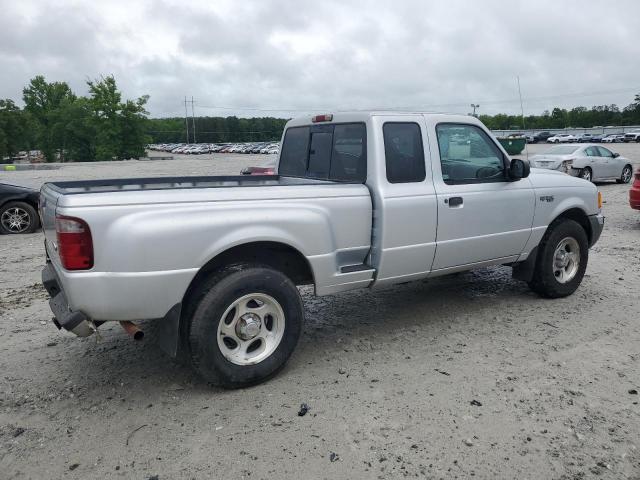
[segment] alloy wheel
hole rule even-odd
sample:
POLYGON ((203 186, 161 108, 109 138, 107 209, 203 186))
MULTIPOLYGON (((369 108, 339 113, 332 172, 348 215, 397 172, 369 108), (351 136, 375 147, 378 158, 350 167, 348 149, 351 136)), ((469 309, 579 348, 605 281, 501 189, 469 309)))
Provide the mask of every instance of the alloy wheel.
POLYGON ((12 233, 21 233, 27 230, 31 223, 31 216, 27 211, 19 207, 13 207, 3 211, 0 221, 6 230, 12 233))

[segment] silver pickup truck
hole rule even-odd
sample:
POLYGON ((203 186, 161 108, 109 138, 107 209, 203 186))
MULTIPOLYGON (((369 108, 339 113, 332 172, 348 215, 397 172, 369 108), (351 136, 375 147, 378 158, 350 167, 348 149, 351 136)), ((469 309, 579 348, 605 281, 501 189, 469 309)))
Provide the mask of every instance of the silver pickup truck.
POLYGON ((57 326, 83 337, 92 334, 105 321, 120 321, 128 331, 138 333, 132 320, 157 319, 161 346, 172 355, 183 354, 206 380, 226 388, 255 384, 275 374, 290 357, 301 334, 304 312, 297 285, 312 285, 319 296, 360 288, 373 288, 497 264, 512 265, 514 277, 526 281, 534 292, 550 298, 568 296, 578 288, 587 266, 589 248, 598 240, 604 225, 599 191, 591 183, 559 172, 531 169, 526 161, 510 158, 483 124, 472 116, 361 112, 291 119, 284 131, 276 176, 148 178, 47 183, 42 187, 40 211, 46 238, 47 264, 42 274, 57 326))

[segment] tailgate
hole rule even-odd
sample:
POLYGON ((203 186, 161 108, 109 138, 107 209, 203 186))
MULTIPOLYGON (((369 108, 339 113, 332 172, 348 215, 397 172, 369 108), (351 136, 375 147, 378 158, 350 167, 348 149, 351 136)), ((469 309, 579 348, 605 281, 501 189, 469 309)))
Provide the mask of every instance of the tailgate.
POLYGON ((40 193, 40 199, 39 210, 43 231, 45 235, 45 242, 49 255, 51 255, 57 251, 57 243, 55 225, 55 219, 58 200, 61 194, 52 189, 45 183, 42 187, 40 193))

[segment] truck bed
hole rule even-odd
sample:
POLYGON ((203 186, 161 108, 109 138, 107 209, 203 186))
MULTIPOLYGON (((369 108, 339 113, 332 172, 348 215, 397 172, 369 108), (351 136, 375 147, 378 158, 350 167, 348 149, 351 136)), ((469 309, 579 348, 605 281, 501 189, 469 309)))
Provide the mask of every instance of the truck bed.
POLYGON ((103 193, 129 191, 210 188, 241 187, 319 185, 335 183, 330 181, 272 175, 256 176, 204 176, 162 177, 113 179, 54 182, 46 183, 49 188, 62 195, 72 195, 94 193, 103 193))

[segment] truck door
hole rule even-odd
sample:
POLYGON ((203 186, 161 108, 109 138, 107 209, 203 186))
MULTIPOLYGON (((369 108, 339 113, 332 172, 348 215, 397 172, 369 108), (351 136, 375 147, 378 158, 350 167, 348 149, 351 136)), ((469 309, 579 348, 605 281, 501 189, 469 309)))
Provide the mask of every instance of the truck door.
POLYGON ((509 182, 506 172, 510 160, 485 129, 478 124, 439 122, 437 117, 427 117, 428 129, 433 144, 438 144, 432 150, 432 161, 434 184, 437 197, 438 227, 436 251, 432 270, 453 270, 473 264, 511 262, 521 254, 531 233, 535 204, 534 192, 528 178, 509 182))
POLYGON ((430 157, 423 115, 381 115, 372 117, 371 141, 378 160, 369 164, 371 168, 368 180, 374 206, 374 222, 371 263, 377 268, 375 286, 427 277, 434 259, 437 219, 436 200, 431 170, 428 162, 430 157))

